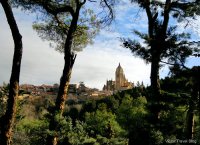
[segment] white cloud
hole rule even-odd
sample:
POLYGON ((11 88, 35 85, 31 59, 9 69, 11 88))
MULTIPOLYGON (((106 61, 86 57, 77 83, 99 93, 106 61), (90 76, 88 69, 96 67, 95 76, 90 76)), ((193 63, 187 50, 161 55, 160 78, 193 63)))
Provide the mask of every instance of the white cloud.
MULTIPOLYGON (((60 66, 61 68, 63 64, 62 58, 64 57, 59 54, 59 53, 55 51, 50 48, 49 47, 47 41, 46 43, 42 41, 41 40, 32 29, 32 23, 29 17, 29 21, 26 21, 26 16, 28 20, 28 16, 21 13, 21 17, 17 11, 17 13, 16 20, 23 38, 23 52, 20 81, 22 83, 31 83, 35 84, 48 83, 55 82, 55 77, 58 81, 60 76, 60 71, 57 72, 59 73, 55 73, 55 70, 60 70, 60 66)), ((0 82, 9 82, 10 75, 11 71, 12 60, 14 48, 13 43, 12 36, 2 9, 1 8, 0 15, 1 22, 0 33, 0 52, 1 50, 0 59, 0 67, 1 69, 0 74, 0 82)))
MULTIPOLYGON (((133 57, 130 50, 120 47, 121 43, 118 37, 124 36, 124 31, 132 31, 130 30, 126 30, 129 24, 125 22, 120 23, 120 27, 118 22, 115 23, 117 29, 109 31, 102 30, 99 35, 95 40, 94 44, 90 45, 77 55, 77 59, 74 66, 72 74, 71 83, 78 83, 83 80, 87 86, 92 87, 102 88, 107 79, 114 79, 115 75, 115 70, 119 62, 120 62, 124 70, 125 74, 129 81, 135 82, 140 81, 144 81, 145 84, 149 84, 150 66, 145 64, 142 59, 133 57)), ((48 84, 59 83, 63 68, 63 55, 57 52, 53 49, 49 47, 48 42, 43 42, 32 29, 31 25, 33 20, 32 15, 26 15, 19 11, 17 11, 16 19, 23 37, 24 48, 22 62, 20 82, 23 83, 29 83, 38 85, 43 83, 48 84)), ((13 51, 13 43, 9 28, 6 21, 4 14, 2 10, 0 10, 0 18, 1 22, 0 26, 0 69, 1 67, 0 76, 0 84, 4 81, 8 82, 9 80, 11 68, 13 51)), ((121 16, 124 15, 121 10, 121 16)), ((119 9, 123 10, 125 7, 121 8, 119 9)), ((129 8, 123 13, 127 12, 129 8)), ((132 25, 131 23, 130 29, 132 25)))
POLYGON ((146 85, 149 81, 150 67, 145 64, 142 60, 138 58, 134 58, 130 52, 124 48, 120 48, 120 46, 119 45, 117 49, 112 46, 113 45, 108 45, 106 49, 106 47, 100 47, 104 45, 94 44, 94 46, 90 46, 88 47, 82 52, 78 54, 76 62, 73 71, 72 78, 72 82, 77 83, 80 81, 84 81, 88 86, 93 87, 102 88, 105 83, 107 79, 115 79, 115 72, 116 68, 120 62, 124 70, 125 74, 129 81, 135 82, 138 81, 144 81, 146 85))

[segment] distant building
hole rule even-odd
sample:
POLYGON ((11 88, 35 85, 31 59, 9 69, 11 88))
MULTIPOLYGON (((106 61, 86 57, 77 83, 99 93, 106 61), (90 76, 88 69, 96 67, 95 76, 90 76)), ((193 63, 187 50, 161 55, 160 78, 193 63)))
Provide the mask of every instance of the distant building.
POLYGON ((40 95, 45 94, 55 94, 54 90, 54 86, 48 85, 42 84, 44 85, 39 86, 35 86, 30 84, 24 84, 20 85, 20 90, 24 92, 24 94, 40 95))
POLYGON ((105 90, 114 91, 116 87, 115 86, 115 81, 111 80, 107 80, 106 83, 106 85, 104 85, 103 90, 105 90))
POLYGON ((75 94, 77 93, 77 84, 69 84, 68 91, 68 93, 75 94))
POLYGON ((107 80, 107 81, 103 88, 104 91, 117 91, 130 89, 134 87, 134 84, 132 82, 128 82, 128 81, 125 76, 123 69, 120 64, 119 62, 119 66, 116 68, 115 75, 115 81, 111 80, 107 80))
POLYGON ((90 89, 86 87, 84 83, 85 82, 80 82, 78 88, 78 94, 87 92, 87 90, 90 89))

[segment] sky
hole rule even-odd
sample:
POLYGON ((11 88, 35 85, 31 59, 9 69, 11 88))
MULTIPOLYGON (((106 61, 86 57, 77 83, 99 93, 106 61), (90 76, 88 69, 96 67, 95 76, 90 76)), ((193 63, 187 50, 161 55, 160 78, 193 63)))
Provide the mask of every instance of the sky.
MULTIPOLYGON (((89 45, 80 52, 77 53, 77 57, 73 69, 70 83, 77 84, 82 81, 88 87, 101 89, 108 79, 115 79, 115 70, 120 63, 128 80, 135 83, 143 81, 145 85, 150 85, 150 65, 147 65, 144 61, 139 58, 135 57, 131 54, 130 50, 122 47, 122 42, 120 41, 120 37, 129 37, 134 38, 132 34, 133 29, 144 31, 147 30, 146 16, 134 5, 122 5, 117 7, 116 15, 116 19, 109 28, 102 29, 95 39, 93 44, 89 45)), ((51 85, 59 82, 62 73, 64 62, 64 55, 58 52, 53 48, 49 47, 49 42, 42 40, 32 28, 32 24, 35 19, 34 15, 32 14, 25 13, 15 9, 14 13, 20 32, 23 37, 23 53, 20 78, 20 84, 31 84, 38 85, 47 84, 51 85)), ((0 86, 4 82, 8 83, 9 81, 11 71, 13 52, 13 43, 12 36, 2 8, 0 5, 0 86)), ((162 78, 168 75, 168 67, 164 67, 159 71, 162 78)), ((200 64, 196 59, 192 58, 188 64, 190 66, 200 64)), ((184 32, 184 29, 180 30, 184 32)), ((192 28, 189 30, 193 31, 192 28)))

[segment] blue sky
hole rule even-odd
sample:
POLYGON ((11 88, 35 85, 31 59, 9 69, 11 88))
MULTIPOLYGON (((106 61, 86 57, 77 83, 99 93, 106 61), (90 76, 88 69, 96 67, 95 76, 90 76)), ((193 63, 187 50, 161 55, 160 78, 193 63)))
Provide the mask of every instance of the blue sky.
MULTIPOLYGON (((124 5, 117 6, 116 11, 116 18, 112 25, 108 28, 101 30, 98 36, 94 40, 94 44, 88 46, 78 53, 72 74, 71 83, 78 83, 82 80, 87 86, 102 89, 103 86, 107 79, 114 79, 115 70, 119 63, 120 62, 124 70, 126 76, 128 80, 133 82, 142 81, 146 84, 149 84, 150 80, 149 78, 150 74, 150 65, 145 64, 143 60, 135 57, 131 54, 130 50, 126 49, 121 46, 120 37, 128 37, 135 38, 132 34, 133 29, 144 31, 147 30, 146 16, 141 9, 137 15, 138 7, 135 5, 124 5)), ((26 83, 38 85, 59 83, 60 78, 62 71, 64 62, 63 59, 63 55, 49 47, 49 43, 40 39, 34 30, 32 30, 32 23, 35 17, 31 14, 26 14, 18 10, 14 10, 14 12, 20 31, 23 37, 24 52, 23 53, 20 81, 21 84, 26 83)), ((13 51, 13 42, 7 22, 3 12, 2 7, 0 7, 0 56, 0 85, 4 82, 9 82, 13 51)), ((200 65, 200 61, 195 58, 191 58, 188 65, 190 66, 195 65, 200 65)), ((160 71, 161 77, 167 76, 168 72, 167 67, 163 67, 160 71)), ((200 33, 199 28, 192 27, 186 31, 195 31, 196 37, 198 38, 200 33)), ((179 31, 185 31, 181 26, 179 31)))

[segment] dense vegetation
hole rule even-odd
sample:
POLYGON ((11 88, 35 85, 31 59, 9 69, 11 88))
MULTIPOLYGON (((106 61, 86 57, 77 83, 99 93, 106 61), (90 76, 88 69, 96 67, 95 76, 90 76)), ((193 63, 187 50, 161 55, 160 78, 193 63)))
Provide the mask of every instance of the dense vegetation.
POLYGON ((133 40, 129 38, 121 38, 124 47, 130 49, 134 55, 138 56, 151 64, 151 72, 150 77, 151 83, 149 88, 139 84, 131 90, 122 91, 111 96, 96 100, 89 99, 81 102, 67 101, 67 93, 73 67, 77 55, 75 52, 80 50, 90 43, 99 30, 112 22, 114 15, 113 9, 116 5, 117 0, 100 0, 98 1, 88 0, 14 0, 0 0, 0 2, 4 10, 12 35, 14 43, 14 52, 10 83, 1 88, 0 97, 0 144, 5 145, 13 144, 18 145, 24 144, 25 145, 77 145, 82 144, 93 145, 123 145, 127 144, 132 145, 152 145, 173 143, 178 145, 181 144, 200 144, 200 82, 200 66, 194 66, 188 69, 185 65, 186 58, 193 56, 199 57, 199 51, 200 41, 193 40, 189 33, 178 33, 176 27, 169 22, 173 20, 177 23, 184 21, 187 17, 194 18, 200 13, 199 7, 200 1, 196 0, 192 1, 188 0, 167 0, 163 1, 157 0, 153 1, 147 0, 130 0, 130 4, 135 3, 139 7, 145 11, 148 23, 148 33, 143 33, 135 30, 133 33, 140 37, 142 41, 133 40), (29 97, 18 100, 19 92, 19 81, 22 52, 22 37, 18 29, 12 9, 12 7, 21 8, 38 14, 39 18, 38 23, 35 23, 33 27, 42 39, 53 42, 58 50, 64 53, 64 65, 57 96, 56 98, 48 96, 44 97, 29 97), (171 65, 170 75, 164 79, 160 79, 159 72, 162 63, 171 65), (87 7, 86 2, 91 3, 98 2, 98 9, 102 8, 102 12, 96 14, 92 7, 87 7), (103 13, 102 17, 97 17, 103 13))
MULTIPOLYGON (((91 99, 84 102, 77 102, 71 100, 67 101, 63 115, 54 117, 57 122, 56 128, 59 130, 55 135, 58 136, 59 140, 58 144, 62 145, 63 144, 75 145, 80 144, 91 144, 101 145, 106 144, 117 145, 134 144, 139 145, 150 144, 148 145, 165 144, 175 141, 177 145, 185 141, 185 145, 190 141, 194 141, 198 144, 200 144, 199 102, 199 95, 194 97, 193 87, 199 85, 193 83, 199 83, 199 78, 195 78, 195 71, 199 72, 199 67, 192 68, 194 69, 178 71, 170 76, 160 81, 162 89, 162 100, 160 100, 162 105, 159 117, 159 122, 155 124, 152 122, 150 109, 152 100, 149 94, 150 88, 139 84, 133 89, 120 92, 111 96, 96 100, 91 99), (188 125, 190 125, 188 121, 188 113, 190 109, 191 102, 193 102, 192 111, 193 115, 192 132, 192 137, 188 139, 188 125), (193 71, 193 77, 187 77, 193 71)), ((26 145, 41 145, 45 144, 47 135, 56 133, 48 130, 49 120, 49 112, 51 112, 52 107, 55 98, 53 98, 46 96, 48 97, 38 97, 26 98, 18 102, 17 122, 15 126, 14 132, 13 145, 19 145, 23 144, 26 145)))

